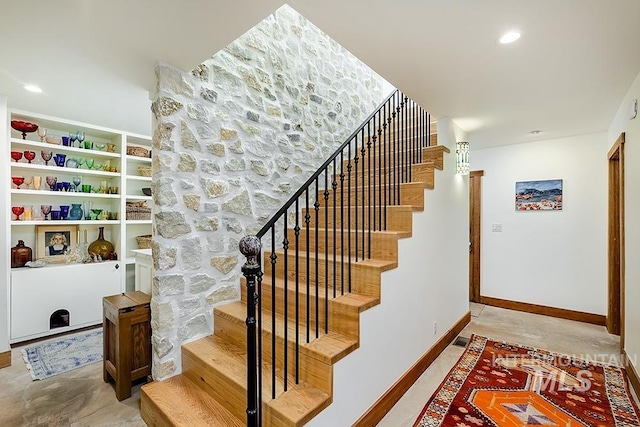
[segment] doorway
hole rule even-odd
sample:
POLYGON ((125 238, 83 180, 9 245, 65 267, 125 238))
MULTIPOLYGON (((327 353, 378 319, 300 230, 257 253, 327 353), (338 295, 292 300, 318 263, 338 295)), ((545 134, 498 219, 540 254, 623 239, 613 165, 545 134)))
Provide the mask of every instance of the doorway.
POLYGON ((469 301, 477 303, 481 303, 480 284, 480 268, 481 246, 481 201, 482 177, 485 171, 471 171, 469 175, 469 301))
POLYGON ((625 135, 623 132, 610 149, 608 155, 608 302, 606 324, 608 332, 620 336, 620 346, 624 349, 624 149, 625 135))

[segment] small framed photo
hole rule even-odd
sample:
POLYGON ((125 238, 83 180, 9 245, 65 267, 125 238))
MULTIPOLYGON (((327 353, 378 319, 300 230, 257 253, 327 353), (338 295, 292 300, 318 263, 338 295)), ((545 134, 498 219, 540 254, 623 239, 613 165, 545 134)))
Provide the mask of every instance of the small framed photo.
POLYGON ((36 225, 36 259, 47 258, 50 260, 56 259, 51 257, 60 257, 62 261, 63 256, 74 249, 78 243, 78 225, 36 225))

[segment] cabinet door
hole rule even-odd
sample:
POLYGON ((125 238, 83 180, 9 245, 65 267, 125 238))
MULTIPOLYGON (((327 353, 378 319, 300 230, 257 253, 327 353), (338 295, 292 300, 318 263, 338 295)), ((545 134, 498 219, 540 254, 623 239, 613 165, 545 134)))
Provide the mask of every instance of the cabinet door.
POLYGON ((34 338, 103 322, 102 321, 102 297, 120 293, 122 276, 120 270, 120 263, 116 261, 104 262, 105 263, 63 265, 32 269, 26 268, 11 270, 11 340, 34 338), (50 317, 56 310, 69 310, 69 326, 50 329, 50 317))

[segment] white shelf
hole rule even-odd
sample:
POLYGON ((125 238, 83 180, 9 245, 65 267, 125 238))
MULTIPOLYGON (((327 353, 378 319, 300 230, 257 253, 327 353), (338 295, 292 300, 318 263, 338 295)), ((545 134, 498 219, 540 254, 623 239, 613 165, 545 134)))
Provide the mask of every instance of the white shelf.
POLYGON ((126 157, 125 157, 127 162, 136 162, 148 164, 151 164, 152 160, 153 159, 149 158, 137 156, 126 155, 126 157))
POLYGON ((11 223, 12 226, 23 226, 46 225, 111 225, 116 225, 121 224, 121 220, 20 220, 18 221, 12 220, 11 223))
POLYGON ((152 220, 125 220, 126 225, 143 224, 152 224, 152 220))
POLYGON ((131 195, 127 195, 126 197, 127 201, 132 200, 138 201, 143 200, 148 200, 148 201, 152 200, 152 196, 147 196, 143 195, 141 196, 131 195))
MULTIPOLYGON (((119 177, 122 175, 117 172, 107 172, 100 170, 77 168, 61 167, 48 165, 34 164, 36 163, 11 162, 11 167, 12 171, 16 170, 39 171, 46 171, 69 174, 72 175, 89 175, 109 177, 119 177)), ((52 158, 49 162, 55 162, 52 158)))
POLYGON ((126 179, 130 180, 139 181, 151 182, 152 178, 151 177, 147 177, 132 175, 126 175, 126 179))
POLYGON ((11 138, 12 145, 19 145, 34 148, 29 151, 35 151, 38 156, 41 154, 37 151, 43 151, 41 150, 69 153, 74 153, 89 157, 112 158, 119 158, 121 157, 120 153, 110 152, 104 150, 79 148, 75 147, 67 146, 60 144, 54 144, 43 142, 19 139, 17 138, 11 138))
MULTIPOLYGON (((75 197, 88 198, 111 199, 119 199, 121 195, 117 194, 93 193, 74 192, 64 191, 51 191, 19 189, 11 189, 11 193, 13 194, 42 196, 63 197, 75 197)), ((46 186, 46 182, 44 185, 46 186)))

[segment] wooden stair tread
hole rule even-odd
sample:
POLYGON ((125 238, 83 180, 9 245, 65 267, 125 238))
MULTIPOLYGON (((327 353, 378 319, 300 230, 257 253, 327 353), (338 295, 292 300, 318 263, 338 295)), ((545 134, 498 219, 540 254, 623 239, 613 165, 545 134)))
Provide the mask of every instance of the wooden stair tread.
MULTIPOLYGON (((360 312, 364 311, 380 303, 379 297, 370 296, 351 292, 333 297, 332 290, 329 293, 329 298, 332 302, 341 304, 355 308, 360 312)), ((270 272, 265 272, 262 280, 263 286, 271 286, 272 282, 272 277, 270 272)), ((299 286, 300 300, 307 297, 306 281, 304 285, 299 286)), ((277 277, 276 276, 275 281, 276 288, 281 290, 284 289, 284 279, 277 277)), ((312 283, 309 287, 309 294, 311 297, 315 297, 316 286, 312 283)), ((324 287, 319 285, 318 289, 320 292, 319 298, 324 301, 324 287)), ((245 279, 242 277, 242 287, 246 286, 245 279)), ((291 290, 291 282, 288 280, 288 286, 291 290)))
MULTIPOLYGON (((357 348, 358 344, 357 340, 342 335, 331 331, 327 334, 321 333, 318 338, 313 338, 310 343, 306 343, 306 327, 299 328, 298 338, 300 346, 300 352, 328 364, 333 364, 357 348)), ((246 318, 246 305, 240 301, 231 303, 215 308, 216 315, 221 314, 225 315, 227 318, 243 324, 246 318)), ((265 307, 262 313, 263 318, 262 323, 263 332, 273 334, 271 321, 272 317, 272 313, 265 307)), ((284 336, 285 318, 281 315, 276 313, 276 335, 281 338, 284 336)), ((296 329, 288 322, 286 322, 287 330, 287 338, 292 346, 295 344, 296 329)))
MULTIPOLYGON (((372 211, 386 208, 399 211, 422 211, 423 208, 413 205, 400 204, 396 205, 388 205, 384 206, 376 205, 371 205, 367 204, 363 205, 358 204, 357 207, 360 211, 363 207, 368 210, 370 207, 372 211)), ((353 213, 357 205, 343 205, 344 212, 350 207, 353 213)), ((319 214, 324 209, 324 205, 321 204, 319 208, 319 214)), ((309 209, 310 214, 313 215, 314 209, 315 208, 311 207, 309 209)), ((304 213, 306 213, 306 207, 300 210, 304 213)), ((328 206, 328 208, 333 209, 333 206, 328 206)), ((321 202, 324 200, 320 200, 320 204, 321 202)), ((301 227, 303 223, 302 221, 301 227)))
POLYGON ((141 399, 147 403, 151 403, 156 409, 152 415, 143 409, 147 406, 142 404, 142 415, 145 422, 149 425, 201 426, 228 427, 242 427, 246 425, 245 420, 240 420, 207 393, 183 375, 179 374, 164 381, 154 381, 141 387, 141 399), (163 415, 162 421, 153 419, 159 413, 163 415))
MULTIPOLYGON (((355 265, 366 267, 378 268, 382 271, 386 271, 397 267, 397 261, 390 261, 371 258, 372 259, 364 259, 358 258, 358 261, 354 256, 350 257, 345 255, 344 257, 336 253, 335 261, 339 263, 344 261, 346 263, 351 259, 352 266, 355 265)), ((326 259, 330 261, 334 261, 334 257, 332 253, 326 254, 322 252, 318 253, 310 252, 310 254, 322 262, 326 259)), ((278 257, 284 256, 284 249, 279 249, 275 251, 278 257)), ((287 255, 290 257, 295 256, 295 249, 293 249, 288 251, 287 255)), ((265 255, 271 253, 270 251, 265 253, 265 255)))
MULTIPOLYGON (((411 232, 392 230, 371 230, 372 237, 374 234, 383 235, 396 236, 400 239, 401 238, 411 237, 411 232)), ((299 238, 306 237, 306 230, 307 228, 315 233, 315 229, 317 228, 323 232, 325 229, 328 230, 329 234, 332 234, 334 229, 333 227, 325 227, 323 226, 317 227, 313 224, 308 227, 305 225, 301 225, 300 233, 299 238)), ((357 229, 335 228, 337 234, 343 232, 346 234, 354 234, 356 233, 361 234, 363 231, 366 233, 370 232, 367 228, 367 230, 357 229)), ((293 231, 293 228, 287 229, 293 231)), ((290 244, 292 241, 290 238, 290 244)))

